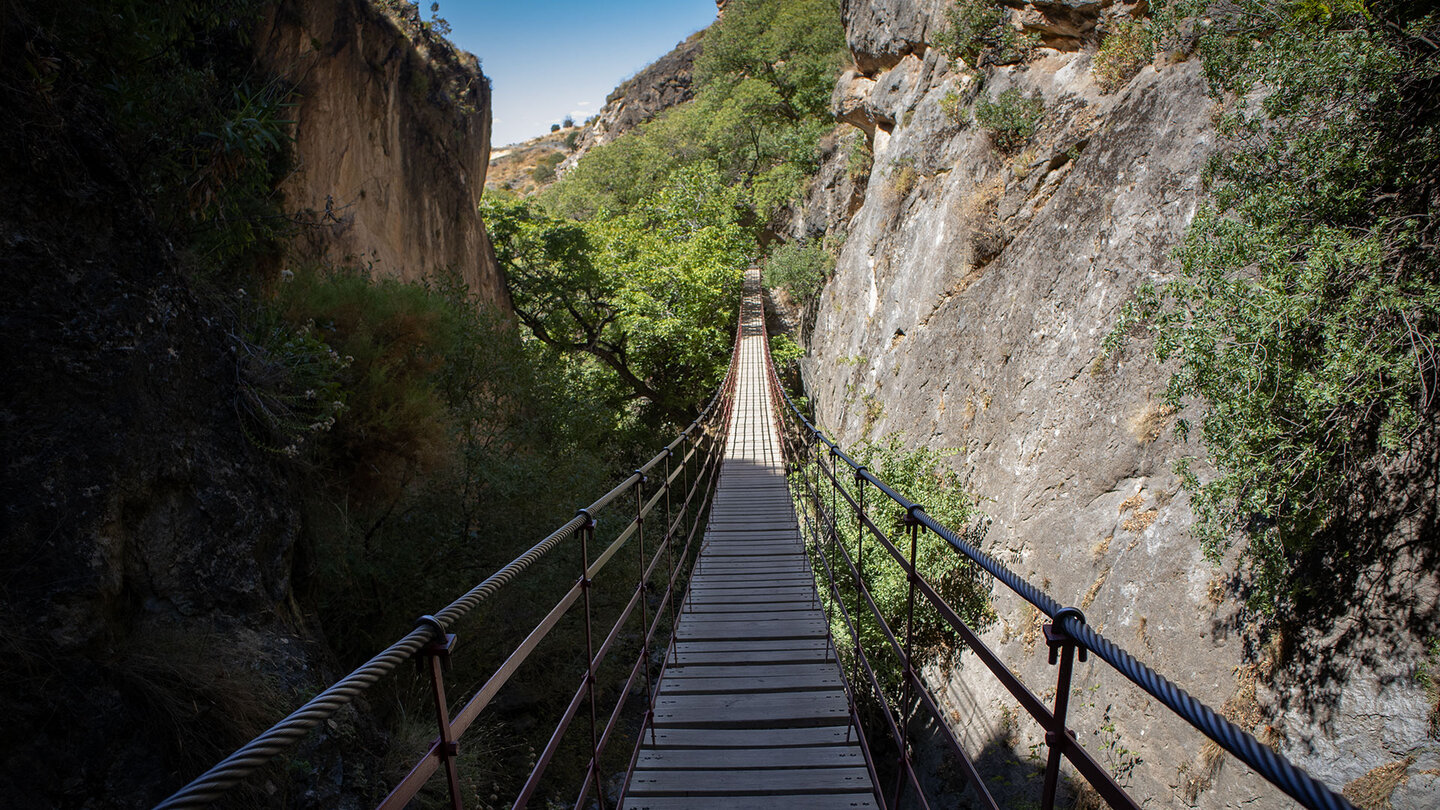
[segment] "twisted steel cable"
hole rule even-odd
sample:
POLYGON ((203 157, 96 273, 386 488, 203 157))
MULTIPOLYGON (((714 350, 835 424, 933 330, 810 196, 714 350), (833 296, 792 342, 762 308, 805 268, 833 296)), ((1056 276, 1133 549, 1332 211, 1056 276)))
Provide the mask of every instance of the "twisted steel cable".
POLYGON ((209 805, 244 778, 301 739, 308 732, 418 652, 432 638, 441 633, 518 576, 556 546, 573 535, 587 522, 587 516, 596 515, 662 460, 673 454, 674 448, 704 426, 727 390, 723 384, 702 410, 698 417, 648 462, 540 542, 445 607, 438 614, 423 617, 416 628, 157 805, 153 810, 178 810, 209 805))
POLYGON ((175 810, 205 806, 215 801, 242 779, 296 742, 312 729, 381 678, 409 659, 436 634, 441 632, 508 583, 561 542, 575 533, 585 521, 578 515, 553 533, 463 595, 405 636, 239 749, 158 805, 154 810, 175 810))
POLYGON ((857 477, 869 481, 924 525, 1054 621, 1057 628, 1110 664, 1113 668, 1281 790, 1311 810, 1356 810, 1354 805, 1254 737, 1090 627, 1076 609, 1065 609, 1058 601, 927 515, 923 507, 889 487, 838 447, 803 415, 787 393, 780 389, 789 408, 807 432, 853 469, 857 477))

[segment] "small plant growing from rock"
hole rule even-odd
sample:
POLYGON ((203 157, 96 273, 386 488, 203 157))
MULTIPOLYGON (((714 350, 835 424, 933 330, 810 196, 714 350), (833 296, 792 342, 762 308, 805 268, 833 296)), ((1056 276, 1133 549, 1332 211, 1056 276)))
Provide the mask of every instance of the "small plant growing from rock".
POLYGON ((944 94, 939 103, 941 112, 951 121, 962 126, 968 125, 970 118, 968 108, 961 94, 953 90, 944 94))
POLYGON ((1017 89, 1013 88, 1003 92, 993 100, 982 96, 975 106, 975 120, 991 134, 992 140, 998 150, 1004 153, 1010 153, 1028 141, 1037 131, 1044 114, 1045 108, 1043 100, 1037 97, 1027 97, 1017 89))
POLYGON ((919 176, 912 158, 903 158, 894 162, 891 166, 889 177, 890 189, 898 199, 904 199, 913 191, 918 181, 919 176))
POLYGON ((1038 36, 1023 34, 1010 23, 1007 11, 993 0, 958 0, 946 9, 947 24, 935 34, 933 44, 950 59, 960 59, 973 68, 1022 62, 1028 57, 1038 43, 1038 36))
POLYGON ((867 139, 859 138, 847 149, 846 162, 846 169, 847 175, 852 182, 858 182, 869 176, 873 159, 873 153, 867 139))
POLYGON ((1428 645, 1428 654, 1425 661, 1420 666, 1417 673, 1417 681, 1424 687, 1427 702, 1430 706, 1427 717, 1429 732, 1432 738, 1440 739, 1440 637, 1430 638, 1428 645))
POLYGON ((1120 89, 1154 58, 1157 39, 1155 29, 1150 21, 1124 17, 1117 21, 1113 29, 1105 38, 1092 63, 1092 72, 1103 92, 1110 93, 1120 89))

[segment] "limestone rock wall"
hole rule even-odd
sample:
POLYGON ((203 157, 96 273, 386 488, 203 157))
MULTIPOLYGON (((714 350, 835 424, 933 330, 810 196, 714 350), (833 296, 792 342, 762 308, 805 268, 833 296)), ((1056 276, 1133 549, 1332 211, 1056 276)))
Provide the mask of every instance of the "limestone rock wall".
POLYGON ((401 3, 399 11, 384 12, 366 0, 342 0, 321 3, 286 0, 262 30, 257 50, 266 68, 293 82, 296 92, 294 170, 283 186, 287 208, 302 222, 296 248, 299 257, 365 265, 375 274, 416 280, 440 268, 454 268, 483 299, 503 304, 506 295, 477 206, 483 190, 490 149, 491 99, 489 83, 474 56, 454 49, 422 26, 417 8, 401 3))
MULTIPOLYGON (((1384 654, 1340 658, 1323 684, 1308 680, 1303 655, 1327 655, 1319 640, 1257 638, 1223 568, 1204 560, 1187 530, 1193 519, 1170 462, 1203 449, 1178 441, 1160 397, 1167 375, 1140 345, 1107 359, 1100 345, 1135 286, 1171 272, 1168 259, 1203 197, 1202 170, 1217 145, 1198 57, 1162 56, 1116 93, 1103 94, 1089 72, 1095 37, 1106 16, 1143 10, 1104 2, 1031 3, 1015 14, 1044 44, 1027 64, 993 69, 982 84, 926 44, 944 20, 945 0, 841 2, 855 64, 835 89, 836 115, 865 135, 874 154, 867 183, 859 190, 835 181, 849 149, 836 149, 792 228, 792 236, 847 235, 833 276, 816 303, 802 372, 821 422, 847 444, 899 431, 908 444, 956 449, 953 461, 994 521, 987 541, 992 552, 1064 603, 1082 607, 1090 623, 1337 789, 1402 762, 1394 807, 1434 807, 1440 747, 1424 728, 1428 703, 1415 675, 1426 654, 1413 636, 1384 647, 1384 654), (979 93, 996 96, 1011 87, 1043 98, 1047 109, 1038 135, 1013 153, 1002 153, 967 112, 979 93), (1284 656, 1276 648, 1289 644, 1309 652, 1284 656), (843 199, 863 192, 858 209, 843 199)), ((1202 737, 1094 659, 1079 666, 1071 714, 1081 742, 1152 807, 1293 807, 1286 797, 1204 743, 1202 737)), ((945 689, 951 718, 1005 803, 1037 798, 1035 747, 1044 736, 979 664, 967 656, 957 670, 929 673, 945 689)), ((983 636, 1039 695, 1053 697, 1055 671, 1047 665, 1038 614, 1007 591, 994 593, 999 619, 983 636)), ((1413 597, 1434 600, 1433 577, 1413 597)), ((1384 610, 1372 610, 1373 627, 1385 626, 1384 610)))

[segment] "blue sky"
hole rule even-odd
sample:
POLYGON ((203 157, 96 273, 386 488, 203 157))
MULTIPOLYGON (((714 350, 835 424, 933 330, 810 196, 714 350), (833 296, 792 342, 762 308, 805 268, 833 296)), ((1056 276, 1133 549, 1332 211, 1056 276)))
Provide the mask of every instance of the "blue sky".
MULTIPOLYGON (((494 122, 492 145, 498 147, 548 132, 550 125, 571 114, 578 123, 596 113, 615 86, 673 48, 688 35, 709 25, 715 19, 715 0, 440 0, 439 14, 452 25, 451 42, 479 57, 493 88, 494 122)), ((423 18, 430 18, 430 0, 419 0, 423 18)))

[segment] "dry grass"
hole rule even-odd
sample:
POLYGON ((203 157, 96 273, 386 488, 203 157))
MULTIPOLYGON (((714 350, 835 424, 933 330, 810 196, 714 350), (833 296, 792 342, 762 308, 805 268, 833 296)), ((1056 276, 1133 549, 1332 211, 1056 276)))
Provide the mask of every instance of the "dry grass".
POLYGON ((1137 510, 1144 504, 1144 498, 1142 493, 1138 492, 1120 503, 1117 513, 1122 515, 1129 511, 1137 510))
POLYGON ((1122 523, 1122 527, 1127 531, 1138 533, 1142 532, 1152 525, 1158 515, 1158 510, 1151 509, 1144 512, 1137 513, 1128 518, 1122 523))
POLYGON ((1175 413, 1175 409, 1165 403, 1152 401, 1131 419, 1129 427, 1132 434, 1139 443, 1147 444, 1159 438, 1162 434, 1170 416, 1175 413))
POLYGON ((1082 598, 1080 606, 1082 610, 1088 609, 1095 599, 1108 576, 1111 571, 1111 566, 1106 566, 1100 573, 1082 598))
POLYGON ((1026 616, 1022 640, 1023 647, 1027 654, 1033 653, 1040 637, 1044 622, 1044 616, 1034 605, 1026 605, 1026 616))
POLYGON ((1213 786, 1223 760, 1224 753, 1220 746, 1212 741, 1207 741, 1203 746, 1194 769, 1187 762, 1181 765, 1178 772, 1180 794, 1186 803, 1193 806, 1201 793, 1213 786))
POLYGON ((1342 795, 1363 810, 1392 810, 1391 797, 1395 790, 1408 780, 1408 770, 1415 760, 1415 756, 1410 756, 1403 760, 1398 760, 1375 768, 1347 784, 1342 791, 1342 795))
POLYGON ((151 725, 166 732, 183 760, 193 766, 207 766, 260 733, 285 714, 291 701, 277 678, 265 670, 277 665, 263 650, 249 649, 242 638, 192 629, 158 628, 134 635, 106 667, 122 690, 135 696, 148 710, 151 725))
POLYGON ((1090 551, 1092 558, 1097 561, 1109 551, 1110 545, 1113 540, 1114 535, 1112 533, 1093 545, 1090 551))
POLYGON ((1208 603, 1213 607, 1219 607, 1223 601, 1228 589, 1224 577, 1217 575, 1212 577, 1207 587, 1206 594, 1208 603))

